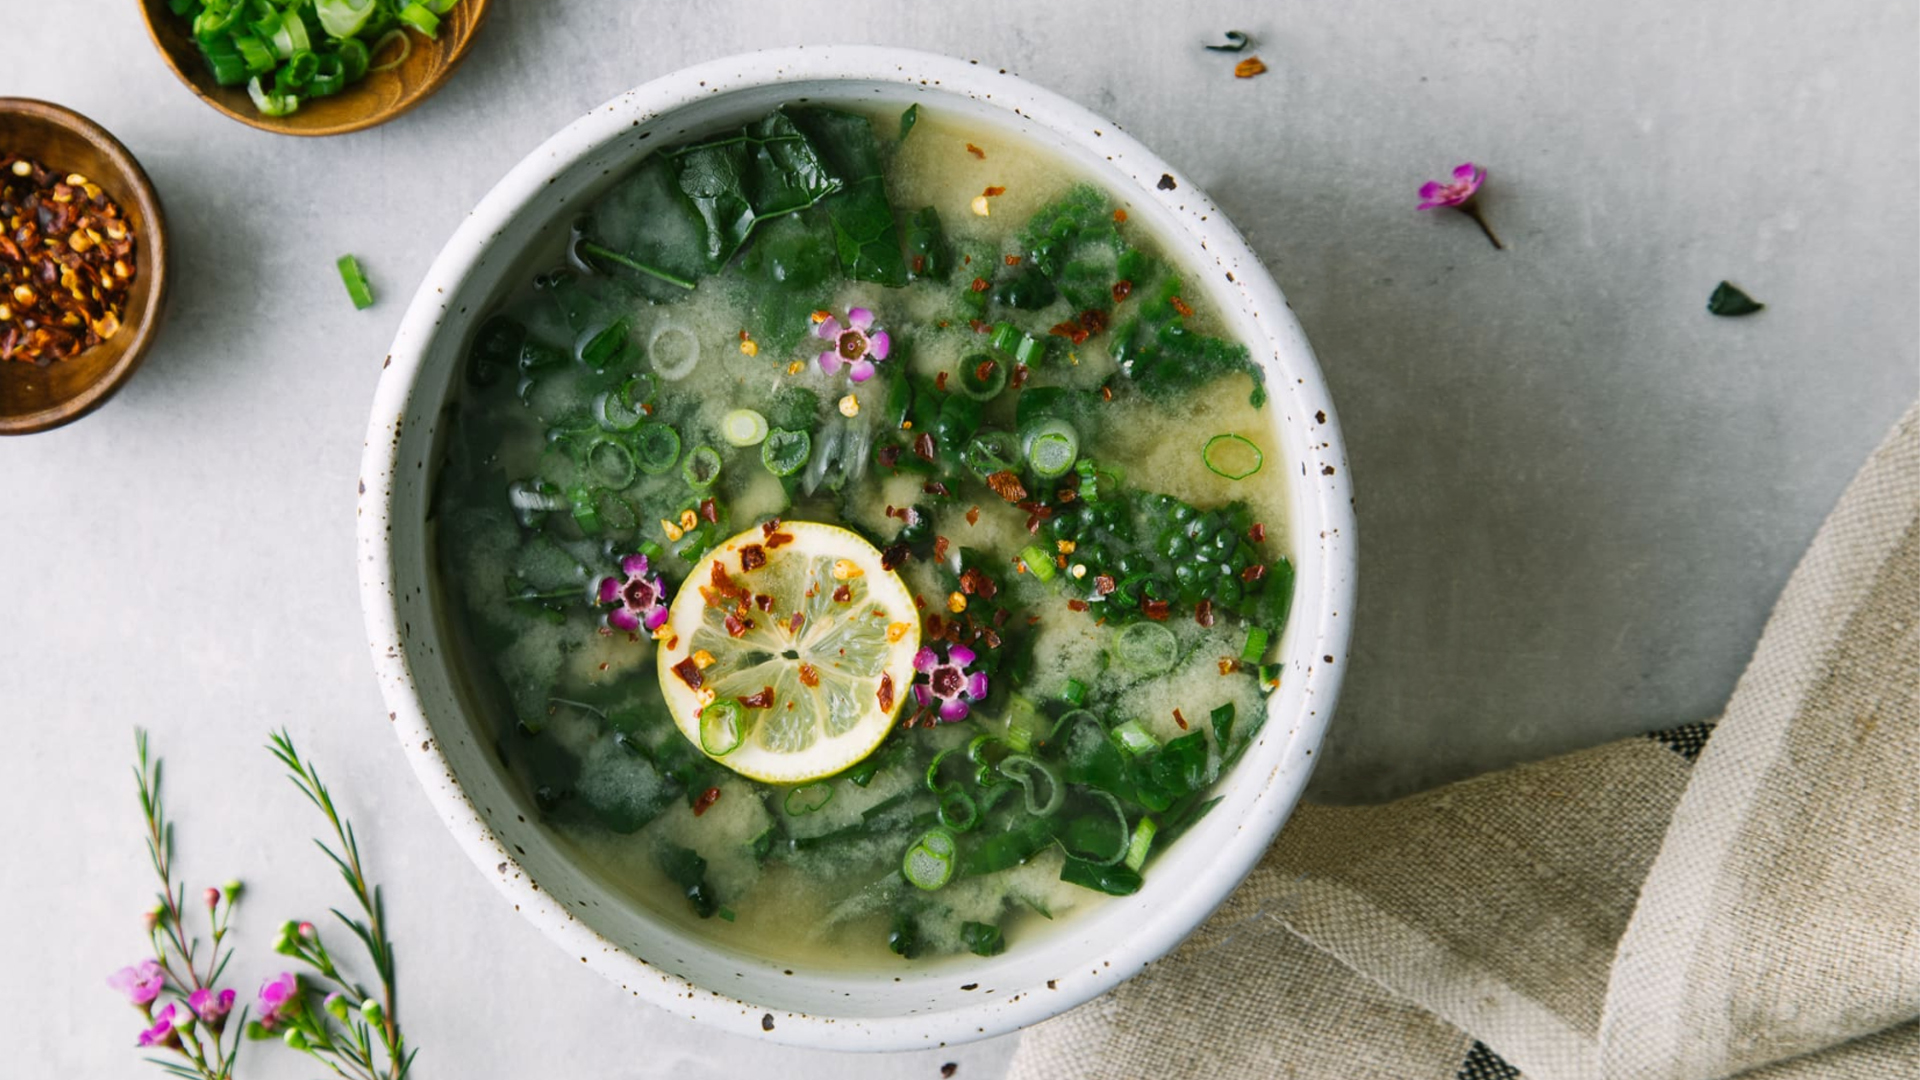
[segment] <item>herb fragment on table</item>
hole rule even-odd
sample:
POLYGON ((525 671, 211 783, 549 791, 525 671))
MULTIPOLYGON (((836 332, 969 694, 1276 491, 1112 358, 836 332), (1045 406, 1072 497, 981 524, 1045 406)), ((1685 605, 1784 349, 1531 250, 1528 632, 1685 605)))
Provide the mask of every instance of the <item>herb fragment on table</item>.
POLYGON ((1236 30, 1230 30, 1224 33, 1225 43, 1203 46, 1209 51, 1225 53, 1237 53, 1246 49, 1252 43, 1249 34, 1236 30))
POLYGON ((1486 177, 1486 170, 1469 161, 1455 167, 1450 182, 1429 181, 1420 186, 1418 210, 1449 208, 1463 213, 1475 222, 1495 249, 1504 250, 1504 245, 1494 233, 1484 218, 1477 204, 1477 197, 1486 177))
POLYGON ((133 226, 99 185, 79 173, 61 174, 36 161, 0 151, 0 360, 26 361, 45 366, 107 341, 118 333, 132 283, 138 273, 133 226))
POLYGON ((1724 279, 1713 291, 1707 304, 1707 310, 1713 315, 1725 317, 1734 317, 1752 314, 1763 309, 1766 305, 1755 300, 1744 291, 1724 279))
POLYGON ((1269 70, 1259 57, 1255 56, 1241 61, 1234 67, 1234 74, 1236 78, 1245 79, 1251 79, 1269 70))
POLYGON ((340 257, 335 263, 350 298, 356 310, 364 310, 374 304, 374 297, 369 283, 354 256, 350 254, 340 257))

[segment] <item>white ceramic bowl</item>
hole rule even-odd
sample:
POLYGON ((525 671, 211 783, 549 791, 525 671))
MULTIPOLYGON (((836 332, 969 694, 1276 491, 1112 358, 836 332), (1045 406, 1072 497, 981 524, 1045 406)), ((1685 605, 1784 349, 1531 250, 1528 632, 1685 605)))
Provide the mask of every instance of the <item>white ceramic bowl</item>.
POLYGON ((691 67, 623 94, 565 128, 520 162, 477 206, 433 263, 402 322, 374 402, 362 468, 357 554, 368 635, 393 729, 449 829, 486 876, 565 951, 657 1006, 729 1031, 797 1044, 847 1050, 901 1050, 948 1044, 1005 1032, 1048 1018, 1113 987, 1171 949, 1215 909, 1256 863, 1298 800, 1330 715, 1346 659, 1355 577, 1355 548, 1345 454, 1323 378, 1290 308, 1241 236, 1190 182, 1110 122, 1046 90, 978 62, 879 47, 809 47, 752 53, 691 67), (564 229, 573 209, 654 147, 745 120, 793 100, 911 104, 1037 138, 1103 179, 1193 272, 1214 274, 1212 296, 1235 332, 1264 364, 1289 486, 1297 594, 1281 653, 1285 673, 1259 741, 1222 785, 1223 802, 1185 837, 1158 856, 1137 895, 1102 902, 1045 935, 989 960, 970 957, 864 973, 798 971, 725 951, 651 918, 576 866, 546 831, 462 706, 436 617, 425 522, 437 427, 476 318, 523 273, 520 254, 549 230, 564 229))

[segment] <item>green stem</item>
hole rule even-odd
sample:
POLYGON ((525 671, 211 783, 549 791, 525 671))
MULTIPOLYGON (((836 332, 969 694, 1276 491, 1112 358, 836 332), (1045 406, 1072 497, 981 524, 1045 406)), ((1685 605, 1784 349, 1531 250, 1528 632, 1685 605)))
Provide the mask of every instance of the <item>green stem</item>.
POLYGON ((1504 245, 1489 226, 1476 203, 1470 202, 1456 208, 1475 222, 1495 249, 1504 251, 1504 245))
POLYGON ((606 259, 640 273, 646 274, 668 283, 689 291, 694 290, 697 286, 696 282, 671 273, 639 262, 623 254, 587 241, 582 241, 579 248, 597 257, 606 259))

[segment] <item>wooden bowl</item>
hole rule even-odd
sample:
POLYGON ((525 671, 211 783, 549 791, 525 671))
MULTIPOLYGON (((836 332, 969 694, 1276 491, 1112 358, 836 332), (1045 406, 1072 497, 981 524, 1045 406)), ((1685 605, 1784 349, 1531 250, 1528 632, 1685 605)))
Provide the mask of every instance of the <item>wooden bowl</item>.
POLYGON ((80 173, 99 185, 119 207, 134 233, 136 272, 121 318, 121 331, 97 346, 43 367, 31 362, 0 361, 0 435, 27 434, 63 425, 95 409, 123 385, 143 360, 162 319, 167 292, 167 238, 162 206, 144 171, 123 145, 103 128, 78 113, 50 103, 30 99, 0 98, 0 148, 26 155, 60 173, 80 173))
POLYGON ((150 37, 174 73, 203 101, 229 118, 259 129, 287 135, 322 136, 353 132, 385 122, 416 106, 444 83, 469 50, 487 10, 489 0, 462 0, 441 18, 437 39, 430 40, 410 30, 411 52, 398 68, 369 75, 336 95, 302 101, 297 111, 283 118, 260 115, 244 86, 222 87, 215 81, 191 32, 191 20, 171 13, 166 0, 139 0, 150 37))

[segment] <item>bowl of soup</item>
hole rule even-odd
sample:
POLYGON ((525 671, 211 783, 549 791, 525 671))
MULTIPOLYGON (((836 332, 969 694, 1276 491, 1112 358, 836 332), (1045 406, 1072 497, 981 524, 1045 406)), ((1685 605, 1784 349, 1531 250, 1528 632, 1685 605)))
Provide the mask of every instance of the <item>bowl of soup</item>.
POLYGON ((741 1034, 838 1049, 908 1050, 999 1034, 1059 1013, 1134 975, 1192 931, 1250 871, 1297 802, 1334 703, 1346 655, 1356 562, 1346 462, 1327 389, 1297 322, 1245 241, 1190 181, 1106 120, 1000 69, 887 47, 773 50, 699 65, 627 92, 558 133, 503 178, 449 241, 407 311, 376 395, 361 478, 359 560, 370 642, 393 727, 435 805, 486 877, 566 951, 655 1006, 741 1034))

